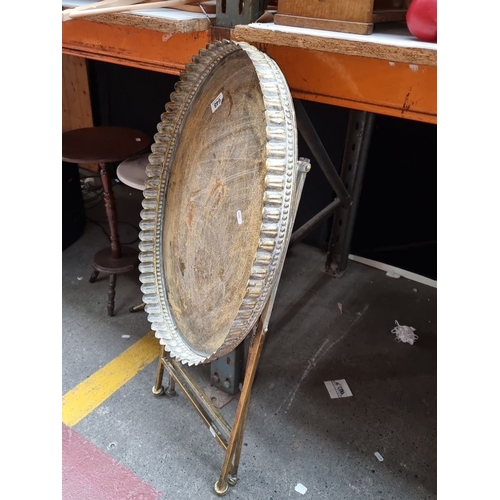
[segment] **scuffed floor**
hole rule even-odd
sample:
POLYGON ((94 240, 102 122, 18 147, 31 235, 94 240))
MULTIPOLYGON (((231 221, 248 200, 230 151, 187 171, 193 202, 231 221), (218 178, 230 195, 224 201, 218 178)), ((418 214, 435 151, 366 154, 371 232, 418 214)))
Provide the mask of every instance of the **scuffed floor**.
MULTIPOLYGON (((313 499, 317 500, 366 499, 422 500, 436 498, 436 289, 403 278, 395 279, 378 270, 351 261, 345 276, 339 280, 322 272, 326 255, 315 247, 300 244, 289 250, 271 319, 269 331, 254 385, 239 472, 240 482, 228 492, 227 498, 250 500, 313 499), (345 380, 353 396, 331 400, 325 381, 345 380), (397 323, 415 328, 418 339, 413 345, 397 341, 392 330, 397 323), (295 489, 300 482, 307 490, 302 494, 295 489)), ((95 498, 106 500, 131 498, 198 499, 215 498, 213 487, 222 465, 223 452, 184 395, 171 399, 152 395, 157 363, 153 360, 108 396, 106 400, 71 427, 63 426, 63 434, 73 431, 102 461, 106 458, 135 484, 139 492, 106 487, 104 475, 78 470, 78 459, 70 468, 62 455, 66 481, 72 479, 71 494, 66 490, 65 500, 95 498), (94 477, 96 489, 91 498, 84 493, 94 477), (84 479, 79 497, 78 478, 84 479)), ((129 308, 142 302, 137 272, 117 276, 115 317, 107 317, 107 277, 89 284, 91 255, 108 243, 98 224, 88 222, 82 237, 62 253, 63 327, 62 392, 63 396, 122 354, 150 331, 145 312, 129 313, 129 308)), ((122 242, 135 245, 142 193, 118 184, 115 189, 122 242)), ((209 367, 203 366, 189 369, 202 386, 209 385, 209 367)), ((104 222, 104 206, 87 207, 88 218, 104 222)), ((238 400, 233 400, 221 410, 231 423, 238 400)))

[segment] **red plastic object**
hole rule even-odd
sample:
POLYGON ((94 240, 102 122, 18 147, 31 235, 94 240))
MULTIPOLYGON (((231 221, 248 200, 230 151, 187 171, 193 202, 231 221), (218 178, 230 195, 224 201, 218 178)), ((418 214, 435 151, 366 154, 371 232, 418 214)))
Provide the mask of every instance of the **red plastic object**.
POLYGON ((407 25, 410 32, 421 41, 432 42, 437 42, 437 0, 413 0, 410 5, 407 11, 406 18, 407 25))

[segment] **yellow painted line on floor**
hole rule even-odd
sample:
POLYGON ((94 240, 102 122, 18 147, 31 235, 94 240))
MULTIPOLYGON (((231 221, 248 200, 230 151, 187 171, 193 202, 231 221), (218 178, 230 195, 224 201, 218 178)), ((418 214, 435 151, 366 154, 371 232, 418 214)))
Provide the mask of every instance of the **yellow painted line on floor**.
POLYGON ((64 395, 62 402, 62 422, 70 427, 75 425, 94 410, 145 367, 160 356, 160 347, 159 340, 155 338, 153 330, 151 331, 121 354, 64 395))

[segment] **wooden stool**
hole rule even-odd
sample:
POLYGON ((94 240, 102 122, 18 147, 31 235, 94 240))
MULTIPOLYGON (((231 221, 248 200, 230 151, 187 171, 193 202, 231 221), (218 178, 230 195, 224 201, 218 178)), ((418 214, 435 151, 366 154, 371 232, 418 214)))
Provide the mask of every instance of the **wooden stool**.
POLYGON ((137 156, 123 161, 118 165, 116 173, 119 180, 128 186, 138 190, 143 191, 145 187, 145 182, 147 177, 146 172, 146 168, 149 163, 149 151, 148 153, 144 153, 137 156))
MULTIPOLYGON (((117 170, 117 177, 122 183, 138 190, 143 191, 145 187, 145 182, 147 177, 146 172, 146 168, 149 163, 149 152, 129 159, 125 160, 118 165, 117 170)), ((144 310, 145 304, 144 302, 136 306, 132 306, 129 310, 131 313, 144 310)))
POLYGON ((92 262, 94 270, 89 280, 90 284, 95 282, 100 272, 109 274, 108 304, 107 308, 109 317, 114 315, 114 303, 116 280, 116 275, 130 271, 138 266, 138 252, 135 248, 121 246, 118 232, 116 207, 112 189, 112 182, 110 168, 110 163, 123 161, 144 152, 152 144, 149 136, 138 130, 124 127, 102 126, 100 127, 90 127, 69 131, 62 134, 62 160, 67 162, 81 164, 98 164, 103 191, 106 214, 110 233, 110 247, 102 249, 94 255, 92 262))

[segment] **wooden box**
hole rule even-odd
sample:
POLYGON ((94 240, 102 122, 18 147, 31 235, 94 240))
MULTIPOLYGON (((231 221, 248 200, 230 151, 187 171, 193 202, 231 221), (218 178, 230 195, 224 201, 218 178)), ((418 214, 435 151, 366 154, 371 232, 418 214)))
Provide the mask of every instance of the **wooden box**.
POLYGON ((279 0, 277 12, 274 18, 275 24, 360 34, 371 34, 375 23, 405 21, 407 9, 412 0, 310 0, 306 1, 300 0, 279 0))

